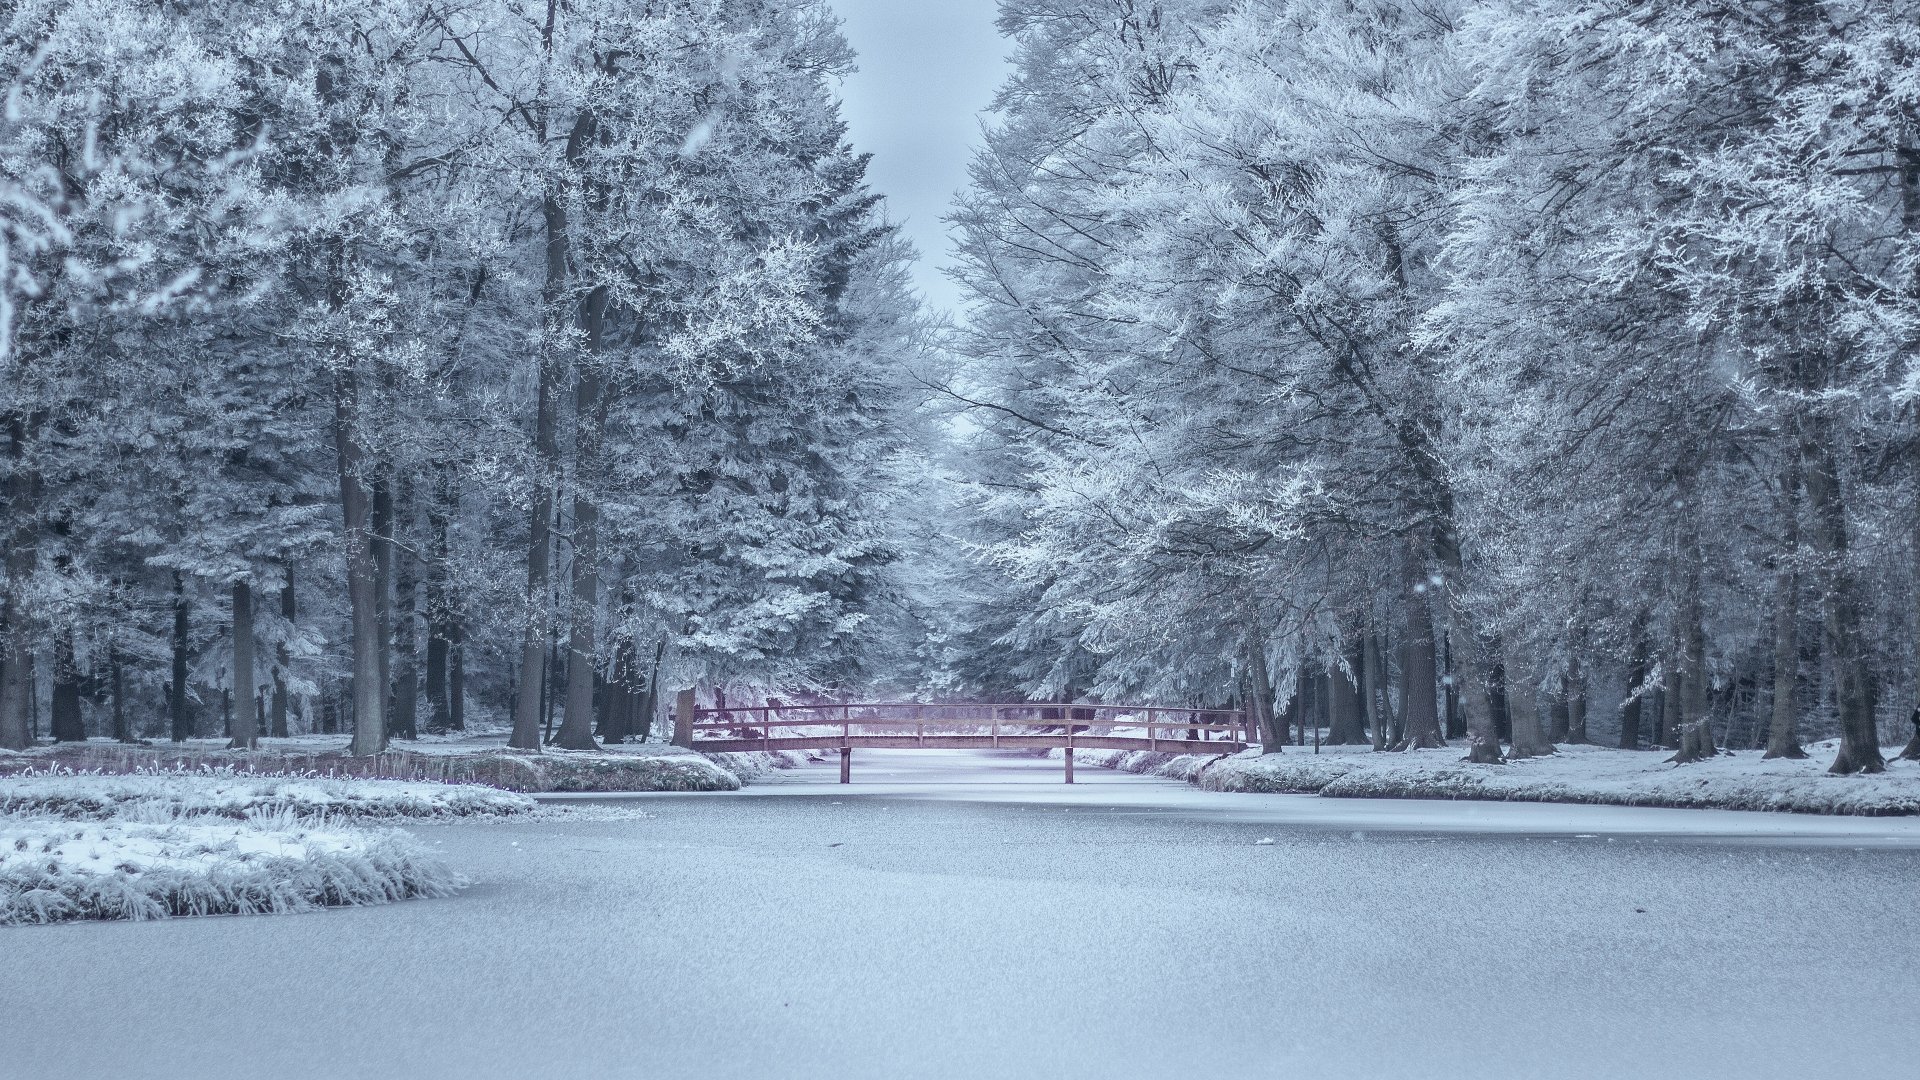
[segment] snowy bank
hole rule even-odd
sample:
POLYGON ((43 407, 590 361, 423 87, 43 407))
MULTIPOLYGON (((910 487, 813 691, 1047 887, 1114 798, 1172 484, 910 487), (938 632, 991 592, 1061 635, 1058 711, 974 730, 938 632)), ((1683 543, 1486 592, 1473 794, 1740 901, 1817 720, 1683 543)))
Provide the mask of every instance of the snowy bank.
POLYGON ((289 814, 236 822, 204 817, 170 819, 154 813, 148 819, 85 822, 29 817, 0 818, 0 925, 47 923, 81 919, 152 919, 172 916, 296 912, 331 906, 376 904, 414 897, 445 896, 466 883, 411 838, 401 833, 302 828, 289 814))
POLYGON ((210 769, 275 776, 408 780, 481 785, 513 792, 690 791, 738 790, 740 779, 699 753, 660 744, 626 744, 589 752, 550 749, 542 752, 508 750, 501 739, 484 738, 427 742, 367 757, 349 756, 343 735, 264 740, 259 750, 227 750, 211 740, 162 745, 130 745, 101 740, 50 745, 19 753, 0 753, 0 774, 57 769, 114 774, 210 769))
POLYGON ((718 753, 702 755, 733 776, 742 784, 750 783, 753 779, 766 776, 776 771, 801 767, 811 760, 825 760, 799 751, 752 751, 750 752, 718 753))
POLYGON ((1464 763, 1459 747, 1400 753, 1372 753, 1364 748, 1328 747, 1318 754, 1298 746, 1270 756, 1251 751, 1229 757, 1089 751, 1076 753, 1087 764, 1185 780, 1209 791, 1303 793, 1342 797, 1493 800, 1862 815, 1920 815, 1920 763, 1890 760, 1898 748, 1888 748, 1888 771, 1870 776, 1831 776, 1825 771, 1835 752, 1832 743, 1809 746, 1809 759, 1762 761, 1760 751, 1731 751, 1711 760, 1683 766, 1666 763, 1666 753, 1567 745, 1551 756, 1491 765, 1464 763))
POLYGON ((79 774, 61 769, 0 776, 0 814, 36 814, 76 820, 97 820, 127 816, 129 812, 203 815, 237 820, 282 813, 306 820, 320 818, 336 820, 448 819, 484 815, 524 814, 538 807, 528 796, 487 787, 420 782, 264 776, 223 769, 111 775, 79 774))

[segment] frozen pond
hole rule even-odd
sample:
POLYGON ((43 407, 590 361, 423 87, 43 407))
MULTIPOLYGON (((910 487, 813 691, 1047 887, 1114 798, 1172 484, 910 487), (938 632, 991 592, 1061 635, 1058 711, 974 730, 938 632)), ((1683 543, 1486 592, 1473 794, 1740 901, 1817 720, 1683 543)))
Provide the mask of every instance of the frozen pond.
POLYGON ((832 763, 773 778, 736 795, 640 796, 646 819, 420 827, 480 884, 454 899, 309 915, 17 929, 0 932, 0 997, 8 1002, 8 1074, 26 1077, 1053 1077, 1911 1077, 1920 963, 1909 929, 1920 878, 1920 821, 1497 804, 1385 802, 1200 793, 1178 783, 1081 768, 1074 788, 1059 784, 1059 761, 873 751, 856 754, 853 786, 837 786, 832 763))

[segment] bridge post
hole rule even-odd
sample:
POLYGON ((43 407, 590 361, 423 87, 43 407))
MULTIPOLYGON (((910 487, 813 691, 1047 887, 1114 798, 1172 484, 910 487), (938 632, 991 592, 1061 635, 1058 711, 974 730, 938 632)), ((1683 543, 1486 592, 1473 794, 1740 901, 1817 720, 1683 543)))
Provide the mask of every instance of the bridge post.
POLYGON ((843 745, 840 749, 840 775, 839 782, 843 784, 850 784, 850 773, 851 747, 843 745))
POLYGON ((693 727, 696 696, 695 688, 687 688, 678 692, 675 707, 673 745, 691 749, 693 744, 693 727))
POLYGON ((1064 773, 1064 782, 1070 785, 1074 783, 1074 750, 1070 744, 1064 751, 1065 768, 1064 773))

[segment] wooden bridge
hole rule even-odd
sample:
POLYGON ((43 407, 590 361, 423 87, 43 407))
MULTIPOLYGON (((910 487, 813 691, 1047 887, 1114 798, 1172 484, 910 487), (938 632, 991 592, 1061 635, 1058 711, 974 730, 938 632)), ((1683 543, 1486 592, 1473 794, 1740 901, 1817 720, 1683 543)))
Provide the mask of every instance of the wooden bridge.
POLYGON ((851 753, 856 748, 927 749, 1064 749, 1064 781, 1073 784, 1075 749, 1141 750, 1172 753, 1231 754, 1256 741, 1243 711, 1160 707, 1055 703, 975 704, 877 703, 763 705, 747 707, 697 708, 691 692, 682 692, 675 708, 675 743, 703 752, 839 750, 841 783, 851 782, 851 753))

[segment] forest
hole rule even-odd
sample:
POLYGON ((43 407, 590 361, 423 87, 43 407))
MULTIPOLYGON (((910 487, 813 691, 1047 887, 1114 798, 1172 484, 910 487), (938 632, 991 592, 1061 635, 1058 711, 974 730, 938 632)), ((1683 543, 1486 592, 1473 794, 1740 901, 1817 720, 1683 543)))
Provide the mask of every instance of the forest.
POLYGON ((1394 750, 1452 745, 1487 763, 1595 740, 1696 762, 1732 745, 1787 757, 1837 735, 1834 773, 1878 772, 1920 711, 1920 14, 1907 0, 1004 0, 1000 23, 1014 65, 951 218, 962 310, 927 311, 907 281, 912 260, 842 122, 836 87, 854 60, 827 5, 807 0, 3 0, 0 123, 0 742, 350 734, 352 751, 488 724, 528 751, 646 738, 681 687, 718 703, 891 694, 929 700, 1136 702, 1248 709, 1272 750, 1310 740, 1394 750))

